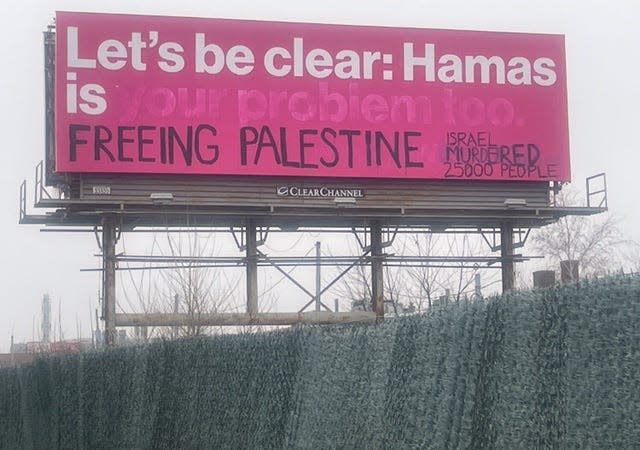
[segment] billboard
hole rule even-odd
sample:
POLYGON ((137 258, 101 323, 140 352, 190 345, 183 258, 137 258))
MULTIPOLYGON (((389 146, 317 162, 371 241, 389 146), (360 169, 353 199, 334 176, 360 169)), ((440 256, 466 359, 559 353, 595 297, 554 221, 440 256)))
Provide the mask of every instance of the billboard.
POLYGON ((557 35, 418 29, 68 12, 56 13, 55 114, 55 171, 65 173, 132 173, 404 179, 433 179, 563 181, 570 180, 564 37, 557 35))

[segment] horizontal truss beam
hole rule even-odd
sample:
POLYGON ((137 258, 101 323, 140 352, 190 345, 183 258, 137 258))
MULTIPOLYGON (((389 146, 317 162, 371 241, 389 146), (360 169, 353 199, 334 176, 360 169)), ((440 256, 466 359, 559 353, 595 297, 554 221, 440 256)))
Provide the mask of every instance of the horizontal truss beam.
MULTIPOLYGON (((195 269, 216 268, 239 268, 246 265, 246 257, 195 257, 133 256, 117 256, 116 261, 123 264, 117 265, 117 271, 162 270, 173 270, 183 268, 195 269), (131 266, 130 263, 147 264, 131 266)), ((387 267, 426 267, 449 268, 499 268, 503 258, 498 256, 492 257, 486 257, 424 256, 407 256, 383 255, 383 265, 387 267)), ((264 255, 259 255, 257 261, 258 267, 309 267, 318 265, 325 266, 362 266, 371 264, 372 257, 367 255, 357 256, 345 256, 323 257, 318 261, 315 257, 268 257, 264 255)), ((521 262, 542 257, 534 256, 512 255, 513 262, 521 262)), ((84 272, 100 272, 102 268, 88 268, 80 270, 84 272)))
POLYGON ((197 314, 180 314, 148 313, 144 314, 126 313, 119 313, 115 315, 116 326, 122 327, 143 326, 247 326, 251 325, 272 326, 282 326, 300 324, 332 324, 356 322, 374 322, 376 318, 375 312, 363 311, 341 312, 314 312, 282 313, 260 313, 253 315, 245 313, 197 314))
MULTIPOLYGON (((467 227, 452 227, 444 229, 440 229, 436 227, 432 227, 428 226, 392 227, 383 227, 383 233, 393 232, 395 234, 475 234, 499 232, 498 229, 491 227, 487 228, 467 227)), ((140 227, 126 231, 128 234, 133 233, 166 233, 170 234, 189 233, 199 232, 200 233, 234 233, 229 227, 206 227, 206 226, 190 228, 174 227, 166 228, 162 226, 152 228, 140 227)), ((312 228, 302 227, 294 229, 283 229, 275 227, 264 227, 268 229, 269 233, 320 233, 341 234, 364 233, 368 231, 368 227, 355 227, 345 228, 341 227, 323 228, 312 228)), ((87 228, 76 227, 60 228, 46 227, 40 229, 40 232, 47 233, 95 233, 95 227, 87 228)))
MULTIPOLYGON (((233 257, 217 256, 211 257, 169 256, 125 256, 116 256, 117 261, 121 263, 176 263, 175 267, 180 268, 182 263, 186 269, 196 263, 212 264, 221 263, 243 265, 246 261, 246 257, 233 257)), ((401 256, 391 255, 383 255, 384 260, 388 262, 461 262, 492 263, 500 261, 500 256, 417 256, 405 255, 401 256)), ((258 255, 258 261, 268 264, 285 264, 290 263, 298 265, 316 265, 317 260, 316 256, 268 257, 264 255, 258 255)), ((362 260, 366 262, 371 260, 371 256, 348 256, 325 256, 320 259, 320 263, 335 264, 349 264, 362 260)), ((524 260, 530 257, 513 255, 517 258, 524 260)))
MULTIPOLYGON (((383 267, 401 267, 405 268, 414 267, 424 268, 457 269, 467 268, 472 269, 478 268, 487 269, 500 269, 499 261, 494 264, 488 264, 481 265, 477 263, 449 263, 445 264, 441 263, 437 264, 425 262, 403 263, 393 263, 383 262, 383 267)), ((133 271, 156 270, 173 270, 180 269, 180 266, 141 266, 117 267, 115 271, 133 271)), ((233 264, 199 264, 182 267, 183 268, 197 269, 218 268, 240 268, 244 266, 233 264)), ((286 264, 277 264, 281 267, 311 267, 316 266, 311 264, 302 264, 288 263, 286 264)), ((81 272, 101 272, 102 268, 87 268, 79 270, 81 272)), ((347 264, 323 263, 322 266, 344 267, 347 264)), ((355 265, 367 266, 370 264, 370 260, 355 265)), ((258 267, 272 267, 272 265, 260 263, 258 267)), ((526 259, 543 258, 540 256, 531 256, 526 259)), ((517 262, 525 261, 516 258, 517 262)))

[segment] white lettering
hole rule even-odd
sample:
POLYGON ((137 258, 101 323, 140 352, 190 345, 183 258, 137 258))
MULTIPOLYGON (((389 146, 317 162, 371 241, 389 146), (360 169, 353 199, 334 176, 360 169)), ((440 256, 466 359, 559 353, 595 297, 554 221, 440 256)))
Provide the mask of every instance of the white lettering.
POLYGON ((527 58, 521 57, 515 57, 510 59, 508 64, 509 70, 507 74, 507 79, 510 84, 515 85, 531 85, 531 66, 530 62, 527 58))
POLYGON ((205 37, 204 33, 195 33, 195 69, 196 73, 218 74, 223 69, 225 61, 225 56, 223 51, 220 46, 213 44, 205 45, 205 37), (207 63, 207 57, 209 53, 213 56, 213 62, 210 64, 207 63))
POLYGON ((557 80, 557 76, 555 72, 552 68, 556 67, 555 66, 555 62, 549 58, 544 57, 534 60, 534 70, 537 74, 533 78, 536 83, 541 86, 550 86, 554 84, 557 80))
POLYGON ((414 56, 413 49, 413 43, 404 43, 404 80, 411 81, 414 79, 414 66, 420 66, 424 67, 425 73, 425 81, 432 82, 435 80, 435 69, 434 65, 435 55, 434 57, 435 49, 434 44, 427 43, 424 45, 425 51, 425 56, 421 57, 414 56))
POLYGON ((291 70, 291 64, 283 64, 279 67, 276 67, 275 62, 276 55, 280 57, 285 60, 290 60, 291 56, 290 52, 284 48, 280 47, 273 47, 268 50, 265 54, 264 61, 264 66, 268 73, 274 76, 281 77, 285 76, 289 74, 291 70))
POLYGON ((97 84, 85 84, 80 89, 80 98, 85 101, 79 104, 80 110, 85 113, 91 115, 97 115, 101 114, 106 110, 107 104, 105 99, 101 96, 105 94, 105 89, 101 86, 97 84))
MULTIPOLYGON (((553 59, 546 57, 537 58, 532 62, 528 58, 521 56, 511 57, 506 64, 502 57, 495 55, 466 55, 446 54, 439 56, 436 63, 436 52, 435 45, 431 43, 425 43, 424 55, 416 55, 413 42, 404 42, 404 81, 413 81, 415 77, 415 69, 424 69, 426 82, 461 83, 503 84, 508 83, 515 86, 522 85, 530 85, 532 81, 541 86, 552 86, 557 80, 557 75, 554 69, 557 65, 553 59)), ((366 61, 363 66, 367 67, 366 61)), ((367 79, 367 74, 363 77, 367 79)))
POLYGON ((323 49, 315 49, 308 52, 305 63, 306 68, 309 74, 317 78, 327 78, 332 72, 333 61, 329 52, 323 49))
POLYGON ((440 57, 439 62, 442 66, 438 70, 438 79, 444 83, 457 82, 462 82, 463 80, 462 60, 457 55, 447 54, 440 57))
POLYGON ((231 72, 237 75, 247 75, 253 70, 255 61, 253 53, 248 47, 241 45, 236 45, 229 49, 226 58, 226 62, 227 66, 231 72))
POLYGON ((175 42, 167 42, 162 44, 161 44, 158 50, 159 56, 164 60, 158 62, 159 68, 165 72, 172 73, 180 72, 184 68, 185 64, 184 58, 180 55, 184 50, 180 44, 175 42))
POLYGON ((303 77, 303 38, 293 38, 294 70, 294 77, 303 77))
POLYGON ((141 38, 141 33, 137 32, 132 33, 131 41, 128 42, 128 47, 132 49, 132 66, 135 70, 142 71, 146 70, 146 64, 142 60, 142 49, 146 48, 147 44, 141 38))
POLYGON ((124 67, 127 61, 127 51, 124 45, 119 41, 114 39, 110 39, 102 42, 98 48, 97 56, 100 63, 103 67, 109 70, 118 70, 124 67))
POLYGON ((373 79, 373 63, 377 61, 381 60, 381 52, 370 52, 366 51, 368 52, 364 52, 363 59, 363 79, 373 79))
POLYGON ((355 51, 349 50, 341 50, 336 55, 336 60, 339 61, 334 68, 335 75, 341 79, 360 79, 360 57, 355 51))
POLYGON ((475 74, 476 66, 480 68, 480 82, 483 84, 488 84, 491 80, 491 66, 495 67, 496 81, 497 84, 505 84, 505 65, 503 59, 497 56, 493 56, 490 58, 480 55, 478 56, 465 56, 466 76, 466 83, 473 83, 475 80, 475 74))
POLYGON ((67 27, 67 66, 77 68, 96 68, 96 61, 93 59, 89 59, 79 58, 78 53, 78 27, 67 27))

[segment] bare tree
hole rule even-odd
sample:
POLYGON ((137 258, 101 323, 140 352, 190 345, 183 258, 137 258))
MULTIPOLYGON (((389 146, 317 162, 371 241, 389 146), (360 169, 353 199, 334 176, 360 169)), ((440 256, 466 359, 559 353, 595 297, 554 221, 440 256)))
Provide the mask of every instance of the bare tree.
POLYGON ((623 246, 623 257, 627 264, 621 269, 628 271, 636 273, 640 273, 640 243, 635 241, 631 241, 628 245, 623 246))
POLYGON ((199 257, 215 255, 218 251, 213 233, 204 233, 194 230, 186 233, 166 233, 166 242, 160 242, 154 233, 151 255, 178 257, 188 257, 183 260, 172 263, 170 268, 158 270, 152 269, 152 263, 147 264, 149 270, 129 271, 124 275, 128 285, 133 292, 133 297, 127 288, 123 290, 125 302, 131 309, 144 312, 177 313, 185 314, 191 319, 186 326, 154 330, 156 335, 177 337, 207 334, 215 331, 210 327, 204 327, 198 324, 198 318, 203 314, 230 312, 238 309, 239 302, 236 295, 240 277, 230 277, 228 272, 214 267, 204 267, 195 260, 199 257))
MULTIPOLYGON (((415 267, 408 270, 408 276, 415 282, 411 287, 412 298, 418 311, 422 311, 433 306, 436 292, 441 288, 439 281, 441 269, 430 265, 420 267, 415 267)), ((437 245, 437 237, 431 233, 420 235, 417 234, 411 237, 417 256, 424 256, 433 255, 436 251, 437 245)))
MULTIPOLYGON (((631 240, 624 238, 618 226, 619 221, 610 213, 603 213, 596 216, 566 216, 560 219, 555 223, 535 231, 532 237, 533 248, 547 258, 549 263, 556 267, 564 260, 576 260, 582 274, 587 275, 597 275, 619 269, 620 265, 624 265, 623 246, 633 244, 631 240)), ((568 188, 564 188, 556 198, 556 205, 561 206, 574 206, 578 204, 578 196, 576 192, 568 188)))
MULTIPOLYGON (((165 282, 167 295, 174 298, 173 308, 186 314, 190 319, 188 325, 180 329, 180 334, 184 336, 200 335, 206 332, 208 328, 198 325, 198 319, 203 314, 226 312, 233 308, 234 296, 239 280, 230 280, 223 271, 209 267, 200 267, 192 260, 176 263, 173 269, 161 272, 165 282)), ((167 234, 168 245, 172 256, 210 256, 216 252, 214 239, 212 232, 204 235, 197 233, 187 233, 186 240, 183 234, 173 235, 167 234)))
MULTIPOLYGON (((432 307, 439 298, 448 293, 452 301, 459 301, 462 297, 473 295, 475 284, 475 275, 483 268, 479 265, 473 266, 460 262, 439 265, 426 263, 413 265, 400 263, 397 267, 384 267, 384 287, 385 303, 392 308, 394 315, 404 312, 423 311, 432 307)), ((442 256, 461 257, 485 255, 490 251, 479 237, 463 234, 455 235, 449 234, 417 233, 396 238, 392 251, 395 255, 428 256, 442 256)), ((370 300, 372 295, 370 269, 366 264, 353 268, 336 291, 340 296, 362 304, 365 310, 371 309, 370 300)), ((485 284, 495 277, 491 275, 485 279, 485 284)))
MULTIPOLYGON (((351 306, 367 311, 372 311, 371 270, 369 265, 358 265, 351 269, 350 271, 336 287, 333 292, 340 297, 351 301, 351 306)), ((406 292, 405 275, 401 269, 385 267, 383 270, 383 285, 385 301, 385 307, 392 310, 394 315, 398 315, 401 313, 408 302, 405 296, 406 292)))
MULTIPOLYGON (((462 262, 453 262, 445 267, 434 264, 427 264, 417 267, 411 267, 407 269, 408 277, 414 281, 409 287, 418 312, 432 307, 435 301, 444 294, 449 293, 447 300, 457 301, 466 296, 470 296, 474 293, 476 276, 483 268, 479 265, 472 265, 462 262)), ((415 254, 426 257, 435 255, 464 258, 470 256, 483 256, 488 254, 489 250, 484 242, 477 236, 466 234, 448 234, 420 233, 410 237, 415 254)), ((484 286, 491 283, 496 275, 485 272, 484 286)))
MULTIPOLYGON (((365 263, 352 268, 332 290, 333 294, 338 296, 351 302, 349 306, 368 311, 372 311, 371 266, 365 263)), ((383 285, 385 301, 385 310, 391 309, 393 315, 400 315, 408 303, 406 285, 406 274, 402 268, 392 267, 383 267, 383 285)), ((353 247, 350 253, 354 253, 353 247)))

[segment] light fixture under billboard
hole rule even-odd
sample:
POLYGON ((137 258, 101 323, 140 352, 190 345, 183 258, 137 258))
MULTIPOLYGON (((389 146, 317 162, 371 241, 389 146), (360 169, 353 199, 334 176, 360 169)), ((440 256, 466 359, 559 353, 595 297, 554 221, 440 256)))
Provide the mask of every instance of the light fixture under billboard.
POLYGON ((527 203, 526 199, 518 198, 509 198, 504 200, 504 203, 507 208, 526 207, 527 203))
POLYGON ((157 192, 159 193, 151 193, 149 197, 154 205, 164 205, 169 204, 173 202, 174 198, 173 194, 171 193, 157 192))

